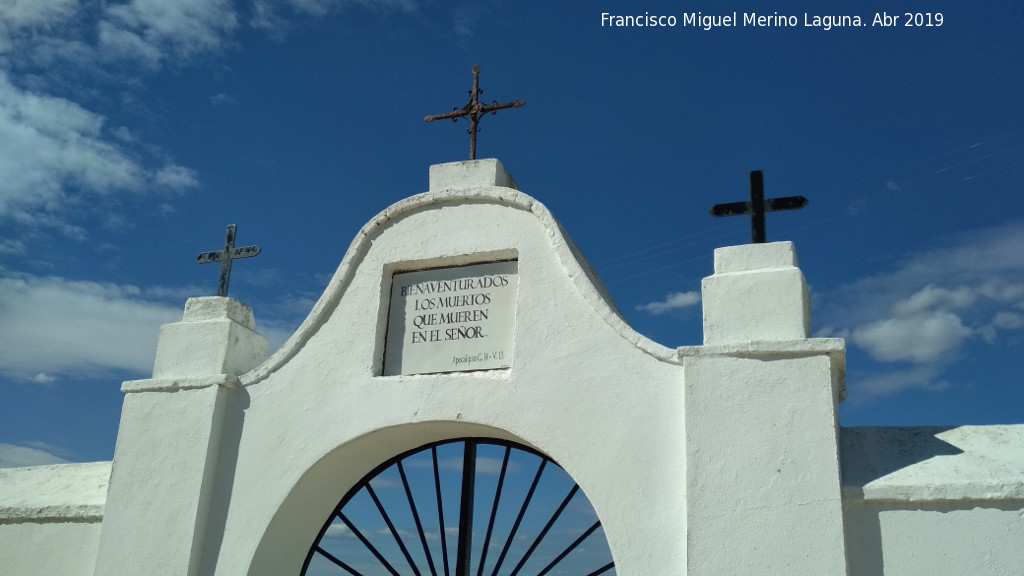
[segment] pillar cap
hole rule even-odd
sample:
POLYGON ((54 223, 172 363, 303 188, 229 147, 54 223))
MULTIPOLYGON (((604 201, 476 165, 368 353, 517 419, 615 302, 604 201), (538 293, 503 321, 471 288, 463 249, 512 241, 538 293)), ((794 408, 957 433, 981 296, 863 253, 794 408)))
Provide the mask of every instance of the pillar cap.
POLYGON ((519 189, 514 180, 498 159, 491 158, 431 165, 429 171, 429 191, 436 191, 450 189, 462 189, 497 186, 515 189, 519 189))
POLYGON ((751 244, 719 248, 714 250, 714 270, 716 274, 720 274, 768 269, 789 268, 798 266, 797 254, 793 243, 788 241, 760 244, 751 244))
POLYGON ((185 306, 183 322, 193 322, 212 321, 228 319, 236 322, 248 328, 255 330, 255 324, 253 310, 247 305, 237 300, 227 297, 213 296, 215 297, 197 297, 188 299, 185 306))

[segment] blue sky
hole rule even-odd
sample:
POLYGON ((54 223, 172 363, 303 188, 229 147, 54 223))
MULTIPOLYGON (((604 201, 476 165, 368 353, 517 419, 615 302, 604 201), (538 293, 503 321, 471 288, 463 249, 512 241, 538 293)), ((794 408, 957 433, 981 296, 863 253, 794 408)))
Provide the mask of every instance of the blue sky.
POLYGON ((811 200, 806 210, 769 215, 768 239, 794 241, 814 299, 814 334, 848 338, 848 401, 840 408, 843 426, 1024 423, 1024 389, 1016 364, 1024 347, 1024 127, 1024 6, 1017 2, 855 2, 829 2, 827 15, 861 17, 864 27, 806 27, 803 19, 826 13, 819 2, 590 2, 371 0, 132 0, 128 1, 0 0, 0 466, 111 459, 121 403, 120 382, 150 373, 159 325, 179 320, 187 297, 216 293, 217 267, 194 263, 197 253, 221 248, 226 224, 238 224, 238 244, 260 244, 261 256, 235 264, 230 294, 254 307, 258 326, 277 347, 310 311, 361 225, 392 203, 426 189, 428 165, 468 158, 466 126, 421 121, 466 103, 474 63, 480 65, 484 101, 525 99, 527 106, 483 119, 477 154, 501 159, 524 191, 548 206, 587 255, 633 328, 667 347, 701 343, 700 278, 711 274, 713 248, 749 242, 748 220, 709 218, 710 205, 746 199, 749 170, 764 170, 767 197, 803 195, 811 200), (711 15, 758 12, 797 16, 798 27, 683 27, 684 12, 711 15), (876 11, 942 13, 942 27, 870 26, 876 11), (676 16, 676 27, 601 27, 601 12, 676 16))

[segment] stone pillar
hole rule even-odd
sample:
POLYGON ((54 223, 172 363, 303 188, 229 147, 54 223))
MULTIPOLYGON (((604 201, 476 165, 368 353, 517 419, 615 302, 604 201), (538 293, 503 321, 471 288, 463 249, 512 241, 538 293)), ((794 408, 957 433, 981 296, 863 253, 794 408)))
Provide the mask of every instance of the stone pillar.
POLYGON ((202 556, 209 510, 217 488, 216 476, 223 467, 218 459, 226 408, 240 375, 267 359, 268 341, 256 332, 252 309, 240 302, 224 297, 192 298, 186 304, 183 321, 161 327, 153 379, 125 382, 122 387, 125 397, 113 464, 95 574, 114 575, 198 574, 202 556))
POLYGON ((751 574, 789 576, 847 575, 838 450, 837 408, 843 382, 845 344, 839 339, 810 339, 810 311, 808 291, 791 242, 726 247, 715 251, 715 274, 703 281, 705 346, 679 349, 684 364, 687 488, 687 575, 751 574))

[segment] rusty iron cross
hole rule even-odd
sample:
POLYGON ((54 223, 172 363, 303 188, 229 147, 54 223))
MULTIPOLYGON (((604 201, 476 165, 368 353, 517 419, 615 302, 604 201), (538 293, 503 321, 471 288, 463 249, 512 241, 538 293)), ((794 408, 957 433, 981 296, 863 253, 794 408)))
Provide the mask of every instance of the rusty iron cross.
POLYGON ((496 100, 491 104, 481 104, 478 97, 484 92, 479 87, 479 75, 480 67, 476 64, 473 69, 473 88, 470 92, 471 99, 462 109, 454 108, 452 112, 436 115, 428 116, 423 119, 427 122, 437 120, 450 119, 456 123, 461 117, 470 120, 470 127, 467 132, 470 136, 470 160, 476 160, 476 141, 480 119, 488 113, 495 114, 500 110, 510 108, 521 108, 526 103, 522 100, 517 100, 513 102, 499 104, 496 100))
POLYGON ((224 250, 201 253, 196 257, 199 264, 220 262, 221 266, 218 288, 218 296, 227 297, 231 270, 231 264, 234 259, 254 257, 262 251, 257 245, 234 248, 236 232, 236 225, 232 224, 227 227, 224 250))
POLYGON ((724 217, 742 215, 751 215, 752 243, 766 243, 766 236, 765 213, 778 211, 802 209, 808 204, 808 200, 801 196, 795 196, 765 200, 764 195, 763 171, 751 171, 750 176, 750 201, 714 205, 709 212, 714 217, 724 217))

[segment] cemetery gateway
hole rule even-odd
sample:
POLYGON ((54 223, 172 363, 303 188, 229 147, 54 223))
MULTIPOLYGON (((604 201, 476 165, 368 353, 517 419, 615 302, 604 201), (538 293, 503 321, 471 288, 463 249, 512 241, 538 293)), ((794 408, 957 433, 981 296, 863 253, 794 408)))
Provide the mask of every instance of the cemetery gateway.
POLYGON ((430 166, 429 190, 386 208, 360 230, 309 317, 279 350, 270 355, 252 309, 228 297, 192 298, 185 305, 183 321, 162 326, 152 378, 122 383, 124 402, 113 461, 0 470, 0 573, 72 575, 525 574, 903 576, 1024 575, 1024 426, 840 428, 836 408, 845 396, 845 342, 811 337, 810 297, 792 243, 778 242, 720 248, 702 285, 704 343, 671 348, 647 339, 628 327, 586 260, 544 205, 519 190, 499 161, 486 159, 430 166))

